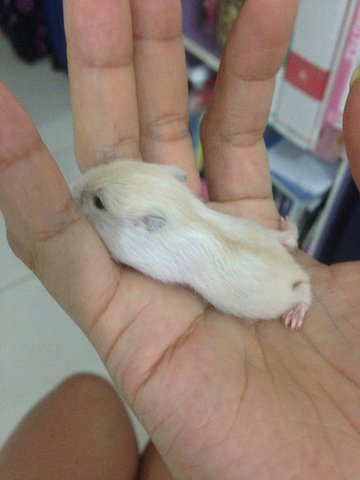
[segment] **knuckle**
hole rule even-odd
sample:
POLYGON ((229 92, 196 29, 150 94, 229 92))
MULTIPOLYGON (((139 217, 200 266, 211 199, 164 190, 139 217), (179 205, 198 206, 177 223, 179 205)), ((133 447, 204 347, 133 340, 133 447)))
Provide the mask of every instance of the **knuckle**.
POLYGON ((6 170, 11 167, 15 164, 25 160, 32 156, 39 154, 43 147, 43 143, 39 135, 35 135, 19 149, 18 145, 15 150, 13 144, 7 147, 6 142, 1 142, 2 147, 0 153, 0 173, 2 173, 6 170))
POLYGON ((142 132, 144 137, 149 137, 155 141, 164 142, 173 142, 185 139, 189 136, 187 115, 175 114, 165 114, 145 124, 142 132))
POLYGON ((71 196, 69 196, 66 200, 64 204, 58 211, 53 213, 53 219, 49 225, 48 224, 46 228, 36 231, 34 235, 34 242, 35 244, 47 242, 64 234, 68 232, 68 230, 76 224, 83 220, 83 217, 81 213, 77 208, 71 196))

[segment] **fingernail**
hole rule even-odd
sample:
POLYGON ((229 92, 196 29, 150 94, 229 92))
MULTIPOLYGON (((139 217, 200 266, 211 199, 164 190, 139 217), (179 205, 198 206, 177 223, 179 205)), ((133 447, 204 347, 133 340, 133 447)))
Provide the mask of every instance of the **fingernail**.
POLYGON ((353 87, 355 83, 357 83, 360 78, 360 65, 356 67, 353 72, 350 79, 350 88, 352 88, 353 87))

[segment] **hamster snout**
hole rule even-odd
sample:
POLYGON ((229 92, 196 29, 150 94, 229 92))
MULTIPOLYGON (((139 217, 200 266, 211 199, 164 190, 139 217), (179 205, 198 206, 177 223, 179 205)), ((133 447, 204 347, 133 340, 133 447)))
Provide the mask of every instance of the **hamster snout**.
POLYGON ((189 286, 220 311, 238 316, 250 321, 275 319, 281 317, 285 325, 298 329, 302 324, 305 313, 311 302, 311 290, 309 276, 296 262, 288 250, 297 245, 297 229, 291 222, 282 219, 280 231, 267 229, 249 220, 235 217, 210 209, 193 194, 186 185, 186 174, 176 167, 153 164, 132 160, 117 160, 111 163, 95 167, 84 174, 71 190, 77 205, 99 234, 113 258, 163 282, 189 286))

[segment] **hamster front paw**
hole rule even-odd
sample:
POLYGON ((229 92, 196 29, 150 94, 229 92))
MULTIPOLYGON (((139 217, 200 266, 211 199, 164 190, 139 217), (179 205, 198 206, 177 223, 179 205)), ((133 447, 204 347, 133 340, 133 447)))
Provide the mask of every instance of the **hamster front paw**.
POLYGON ((279 240, 281 244, 291 252, 293 252, 298 246, 298 229, 296 223, 295 223, 287 217, 280 217, 280 228, 281 230, 279 234, 279 240))

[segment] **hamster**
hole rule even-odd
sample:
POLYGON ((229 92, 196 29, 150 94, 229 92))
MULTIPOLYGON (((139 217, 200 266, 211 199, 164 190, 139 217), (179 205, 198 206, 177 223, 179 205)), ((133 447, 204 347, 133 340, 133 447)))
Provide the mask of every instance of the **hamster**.
POLYGON ((248 219, 234 217, 210 208, 194 195, 186 184, 187 176, 180 168, 131 160, 116 160, 87 171, 72 187, 72 194, 77 205, 98 233, 114 259, 162 282, 189 286, 220 311, 240 317, 250 322, 282 318, 285 325, 294 329, 301 327, 305 313, 311 301, 311 290, 309 276, 296 262, 288 250, 297 245, 297 228, 290 222, 282 218, 280 231, 267 229, 248 219))

